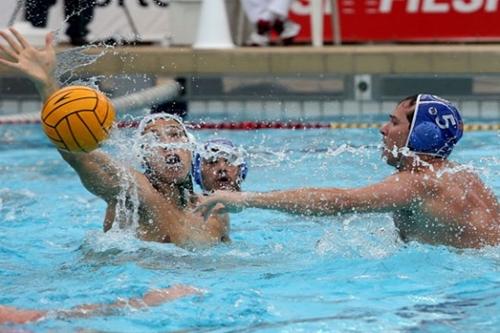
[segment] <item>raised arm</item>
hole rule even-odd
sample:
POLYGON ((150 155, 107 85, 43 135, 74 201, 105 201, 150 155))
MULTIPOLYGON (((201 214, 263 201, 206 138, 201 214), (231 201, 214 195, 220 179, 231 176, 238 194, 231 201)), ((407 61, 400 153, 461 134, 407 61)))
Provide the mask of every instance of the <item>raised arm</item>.
POLYGON ((0 49, 3 54, 0 54, 0 64, 10 68, 28 77, 33 81, 41 96, 42 100, 44 100, 59 88, 58 84, 54 76, 54 72, 56 65, 56 56, 53 44, 53 37, 52 33, 47 34, 45 40, 45 47, 38 49, 34 47, 17 31, 13 27, 8 30, 0 31, 0 35, 3 40, 0 45, 0 49))
MULTIPOLYGON (((0 31, 0 35, 5 43, 0 44, 0 48, 4 53, 0 58, 0 63, 30 78, 35 84, 43 100, 59 88, 54 76, 54 72, 56 64, 56 57, 53 45, 53 37, 51 33, 47 34, 44 48, 40 49, 34 48, 19 32, 12 28, 7 31, 0 31)), ((108 201, 120 192, 120 181, 125 177, 124 173, 125 169, 122 168, 102 152, 94 151, 90 153, 72 153, 60 150, 60 152, 64 160, 69 163, 78 174, 84 186, 92 193, 108 201)), ((130 169, 128 174, 139 178, 139 174, 130 169)))
POLYGON ((276 210, 298 215, 327 215, 342 214, 354 212, 379 212, 392 211, 399 208, 408 207, 412 201, 417 199, 419 195, 419 183, 414 181, 413 176, 405 173, 391 176, 379 183, 362 188, 352 189, 341 189, 333 188, 325 189, 307 188, 292 190, 261 193, 226 192, 217 192, 211 196, 204 198, 197 209, 202 211, 205 216, 219 203, 223 204, 228 212, 236 212, 247 207, 276 210))

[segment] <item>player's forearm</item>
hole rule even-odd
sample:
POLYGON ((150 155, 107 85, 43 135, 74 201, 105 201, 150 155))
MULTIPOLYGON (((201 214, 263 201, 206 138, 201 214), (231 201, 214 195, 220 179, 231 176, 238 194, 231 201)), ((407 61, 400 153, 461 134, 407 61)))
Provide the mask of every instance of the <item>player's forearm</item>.
POLYGON ((43 318, 47 313, 47 311, 28 310, 18 309, 13 307, 0 305, 0 324, 4 324, 8 323, 15 324, 23 324, 43 319, 43 318))
POLYGON ((151 290, 141 297, 137 298, 120 299, 110 304, 91 304, 83 305, 70 309, 72 310, 58 311, 59 314, 66 317, 85 317, 99 315, 109 315, 113 314, 118 310, 124 308, 133 308, 138 309, 148 307, 158 306, 164 303, 172 301, 184 296, 197 294, 201 293, 198 290, 192 287, 180 285, 176 285, 169 288, 151 290))
POLYGON ((264 193, 249 193, 243 194, 243 205, 247 207, 276 210, 293 214, 308 215, 330 215, 344 212, 348 210, 348 206, 344 191, 340 189, 302 189, 298 190, 281 191, 264 193))
POLYGON ((130 299, 119 299, 113 303, 107 304, 88 304, 75 307, 69 310, 64 310, 56 311, 57 316, 66 318, 77 317, 103 316, 116 314, 116 312, 123 308, 127 308, 128 307, 137 309, 149 306, 149 304, 147 304, 141 299, 132 298, 130 299))
POLYGON ((60 310, 55 312, 56 316, 64 318, 80 317, 103 316, 116 314, 120 309, 128 307, 137 309, 149 306, 140 299, 136 299, 132 298, 130 299, 119 299, 113 303, 107 304, 87 304, 75 307, 71 309, 67 310, 60 310))
POLYGON ((89 153, 73 153, 61 150, 58 150, 63 158, 78 174, 85 188, 94 194, 106 200, 114 197, 120 190, 121 180, 122 182, 125 170, 118 165, 108 156, 104 153, 99 151, 93 151, 89 153))

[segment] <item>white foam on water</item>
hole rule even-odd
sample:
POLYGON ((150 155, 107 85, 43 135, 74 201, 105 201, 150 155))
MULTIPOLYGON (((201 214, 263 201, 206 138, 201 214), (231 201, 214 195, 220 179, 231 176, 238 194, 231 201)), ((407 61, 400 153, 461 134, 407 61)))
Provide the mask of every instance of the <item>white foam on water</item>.
POLYGON ((389 256, 396 252, 402 245, 392 221, 389 215, 365 214, 355 214, 342 217, 340 221, 325 231, 324 235, 320 238, 316 244, 315 250, 318 255, 332 255, 349 258, 356 257, 379 259, 389 256))

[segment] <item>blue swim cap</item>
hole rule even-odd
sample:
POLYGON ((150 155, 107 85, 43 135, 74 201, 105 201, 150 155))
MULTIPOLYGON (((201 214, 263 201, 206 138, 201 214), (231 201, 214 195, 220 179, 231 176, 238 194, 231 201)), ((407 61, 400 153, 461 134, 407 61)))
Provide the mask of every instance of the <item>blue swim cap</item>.
POLYGON ((461 139, 463 132, 463 122, 458 110, 455 106, 448 101, 437 96, 426 94, 419 94, 417 100, 413 118, 410 129, 406 145, 411 151, 440 157, 444 158, 448 157, 455 145, 461 139))
POLYGON ((211 157, 223 157, 228 159, 229 163, 236 165, 240 167, 240 177, 242 181, 246 178, 248 171, 248 166, 243 152, 234 145, 230 140, 224 139, 213 139, 205 142, 201 149, 197 150, 193 162, 193 174, 195 182, 203 189, 201 168, 202 158, 211 157))

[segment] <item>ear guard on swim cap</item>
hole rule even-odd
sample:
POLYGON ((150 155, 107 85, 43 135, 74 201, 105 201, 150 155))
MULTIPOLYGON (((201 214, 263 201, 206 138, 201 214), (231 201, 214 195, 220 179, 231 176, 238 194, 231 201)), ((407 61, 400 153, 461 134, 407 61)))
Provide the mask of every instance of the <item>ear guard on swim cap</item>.
MULTIPOLYGON (((202 151, 198 150, 195 154, 193 161, 193 176, 196 183, 203 189, 202 175, 201 170, 202 156, 213 151, 220 154, 221 158, 222 157, 227 154, 236 154, 239 159, 235 162, 240 168, 240 175, 241 181, 245 179, 248 173, 248 165, 244 157, 243 152, 236 147, 230 140, 224 139, 213 139, 207 141, 203 146, 201 150, 202 151)), ((230 163, 234 162, 229 161, 230 163)))
POLYGON ((436 156, 444 158, 448 157, 456 144, 462 136, 463 132, 463 122, 458 110, 455 106, 448 101, 437 96, 426 94, 419 94, 417 100, 415 110, 406 145, 410 150, 419 153, 436 156))
POLYGON ((193 177, 197 185, 198 184, 203 190, 201 171, 201 156, 197 151, 194 155, 193 161, 192 170, 193 177))

